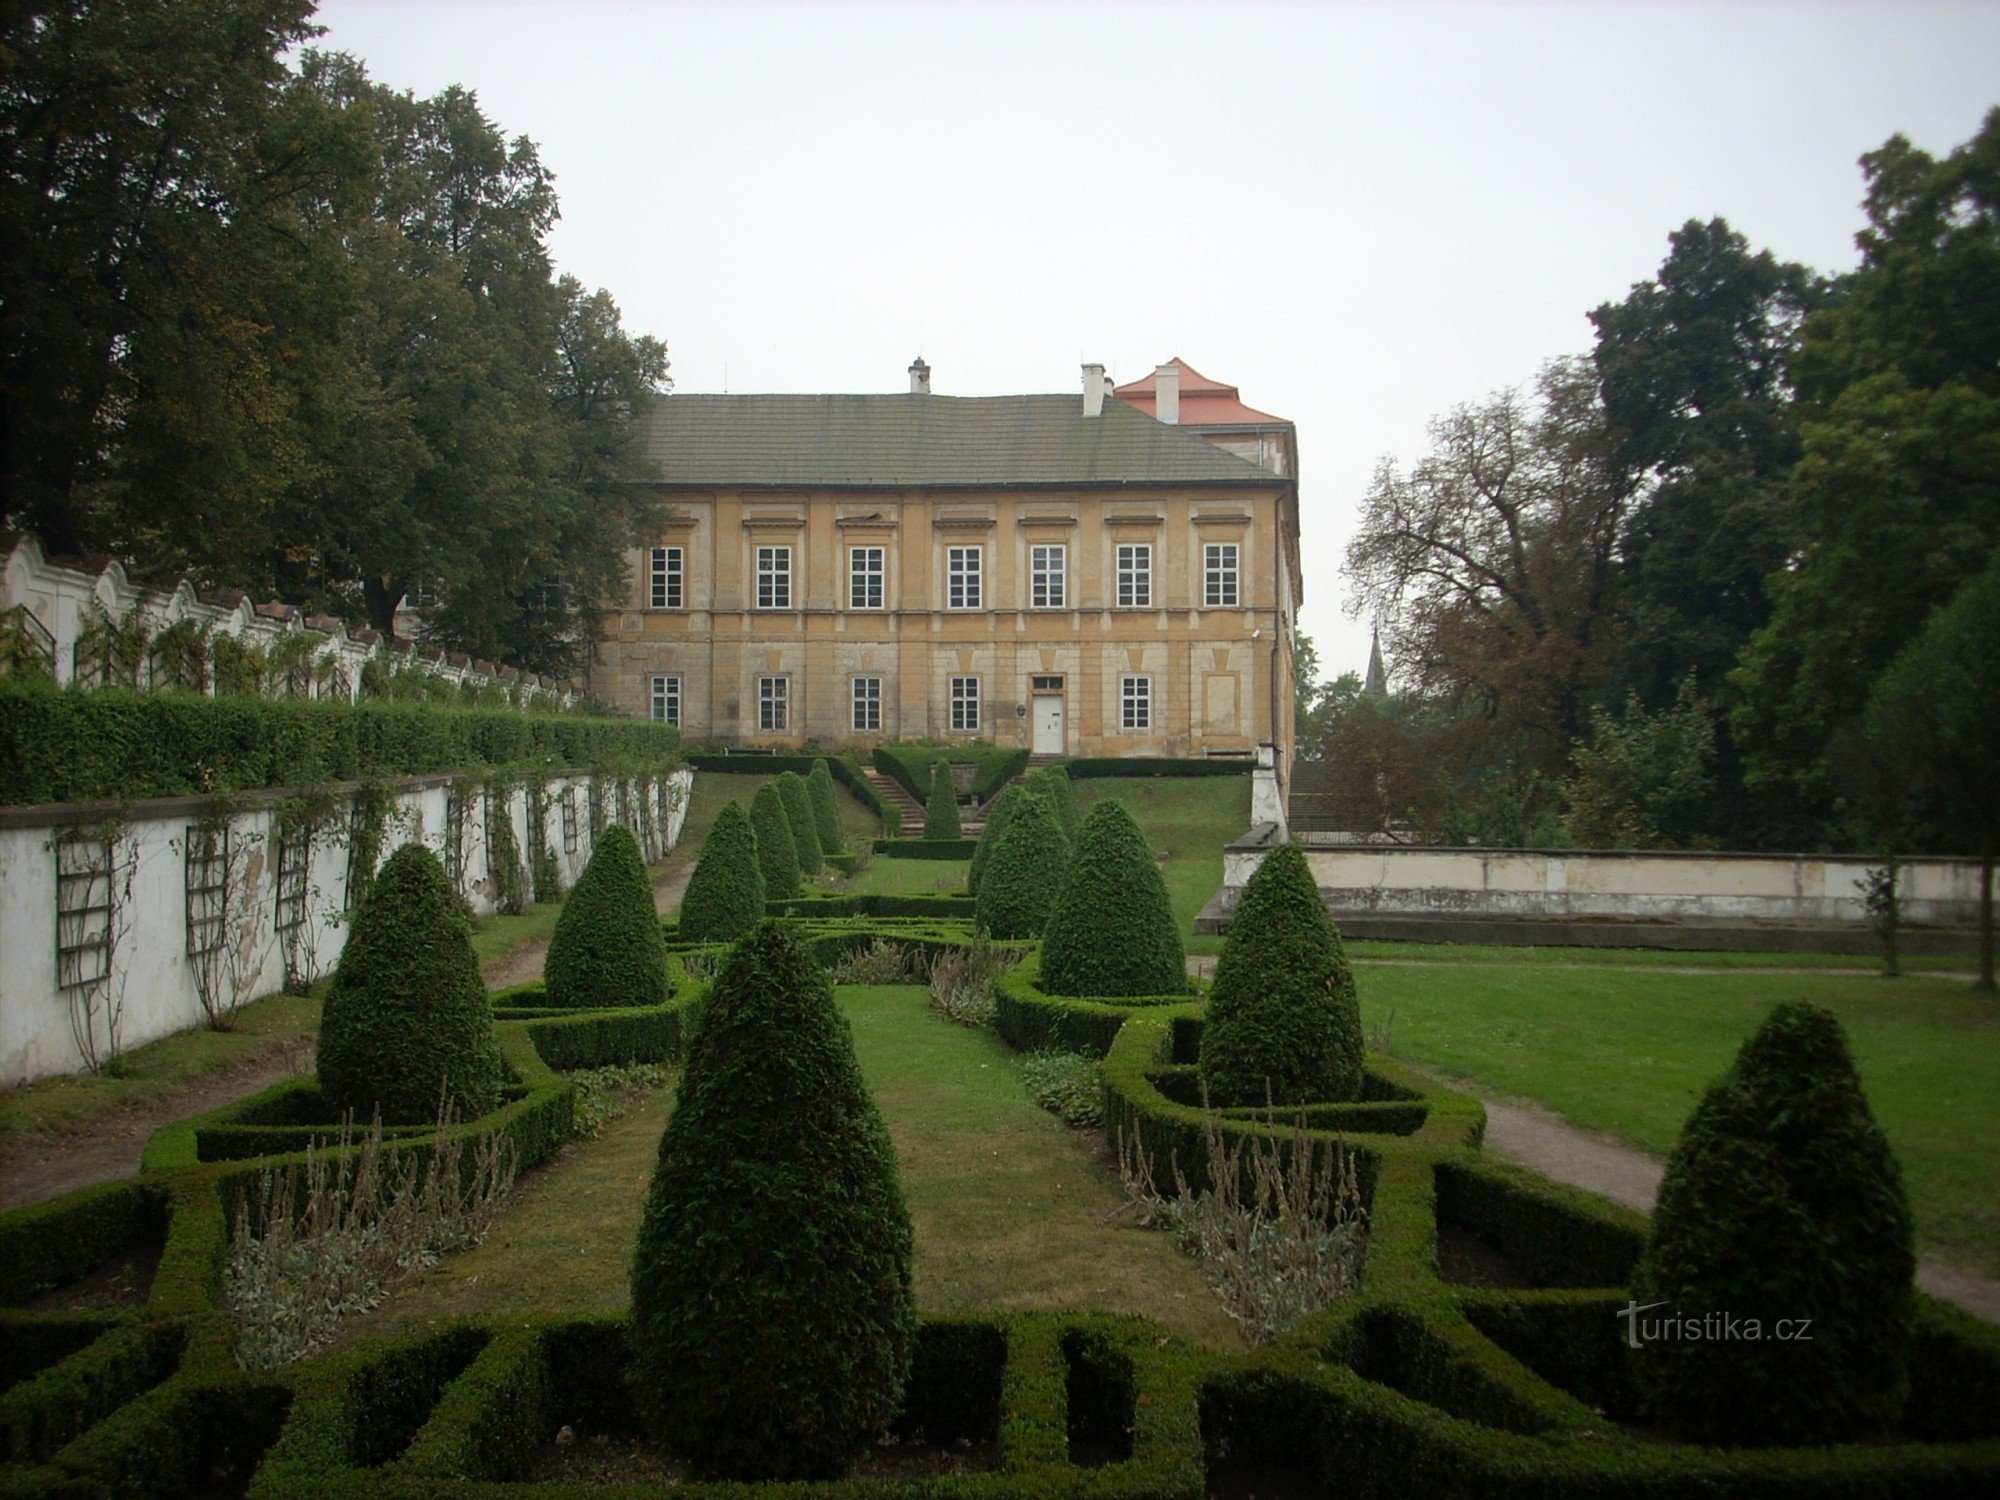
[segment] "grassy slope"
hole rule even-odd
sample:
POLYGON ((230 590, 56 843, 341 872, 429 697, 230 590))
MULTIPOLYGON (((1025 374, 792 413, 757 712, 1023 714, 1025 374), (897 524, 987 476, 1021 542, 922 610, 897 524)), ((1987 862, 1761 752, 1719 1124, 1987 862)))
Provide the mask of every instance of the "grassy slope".
POLYGON ((1174 912, 1190 953, 1219 953, 1221 938, 1193 934, 1193 918, 1222 885, 1222 848, 1248 830, 1250 776, 1205 778, 1127 778, 1087 779, 1074 783, 1080 808, 1086 813, 1098 801, 1109 796, 1121 799, 1139 823, 1155 852, 1168 856, 1163 872, 1174 912))
POLYGON ((1476 963, 1356 962, 1364 1019, 1372 1038, 1388 1022, 1392 1052, 1508 1094, 1536 1099, 1583 1126, 1613 1132, 1658 1155, 1669 1151, 1700 1094, 1773 1005, 1798 998, 1828 1007, 1845 1025, 1873 1109, 1901 1159, 1923 1243, 1988 1273, 2000 1273, 2000 1161, 1991 1148, 2000 1131, 2000 1009, 1954 980, 1910 977, 1894 982, 1866 975, 1767 972, 1719 965, 1704 973, 1685 955, 1670 969, 1549 962, 1548 950, 1490 950, 1495 956, 1476 963))
MULTIPOLYGON (((843 987, 838 993, 853 1026, 857 1053, 896 1142, 904 1187, 917 1230, 916 1283, 920 1310, 933 1316, 994 1309, 1103 1308, 1153 1317, 1189 1337, 1221 1346, 1234 1343, 1233 1324, 1166 1236, 1104 1221, 1124 1200, 1087 1142, 1031 1103, 1014 1057, 992 1034, 954 1026, 929 1011, 921 987, 843 987)), ((555 1169, 534 1174, 486 1245, 449 1259, 349 1330, 349 1336, 416 1330, 457 1317, 617 1312, 628 1305, 629 1258, 671 1096, 663 1091, 608 1129, 603 1139, 571 1146, 555 1169)))

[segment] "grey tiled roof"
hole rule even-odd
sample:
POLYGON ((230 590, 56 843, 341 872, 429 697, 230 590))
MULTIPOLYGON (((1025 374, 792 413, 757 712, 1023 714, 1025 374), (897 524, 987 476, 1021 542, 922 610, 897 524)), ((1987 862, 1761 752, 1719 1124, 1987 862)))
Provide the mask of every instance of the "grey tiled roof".
POLYGON ((987 487, 1017 485, 1197 484, 1282 485, 1280 478, 1189 433, 1108 398, 1099 417, 1084 418, 1079 395, 961 397, 909 394, 853 395, 676 395, 658 398, 638 419, 642 449, 660 483, 688 486, 909 487, 987 487))

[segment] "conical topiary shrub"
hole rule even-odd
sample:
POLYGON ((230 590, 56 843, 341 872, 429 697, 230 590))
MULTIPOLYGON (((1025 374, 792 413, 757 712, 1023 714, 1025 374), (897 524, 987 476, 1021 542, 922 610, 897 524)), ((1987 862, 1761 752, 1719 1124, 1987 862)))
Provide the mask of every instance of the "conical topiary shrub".
POLYGON ((962 837, 962 827, 958 811, 956 787, 948 762, 941 760, 934 763, 927 804, 923 837, 928 840, 955 840, 962 837))
POLYGON ((632 1266, 633 1390, 638 1408, 668 1448, 688 1462, 697 1477, 747 1480, 828 1479, 839 1476, 897 1412, 909 1368, 914 1332, 911 1226, 897 1180, 892 1144, 858 1070, 849 1033, 824 973, 808 951, 777 924, 766 924, 735 949, 718 979, 694 1040, 661 1148, 632 1266))
POLYGON ((1047 766, 1033 773, 1027 780, 1045 791, 1068 837, 1074 842, 1080 833, 1082 818, 1075 798, 1073 785, 1066 771, 1060 766, 1047 766))
POLYGON ((317 1071, 322 1094, 335 1109, 366 1123, 379 1113, 385 1125, 425 1124, 435 1120, 444 1101, 464 1119, 483 1115, 497 1106, 502 1075, 487 993, 456 896, 437 856, 419 844, 405 844, 380 868, 358 909, 325 997, 317 1047, 317 1071))
POLYGON ((1633 1302, 1658 1305, 1633 1314, 1633 1373, 1646 1412, 1677 1437, 1708 1444, 1818 1444, 1880 1437, 1898 1416, 1906 1393, 1914 1266, 1911 1220, 1896 1161, 1869 1108, 1838 1021, 1820 1007, 1795 1001, 1776 1007, 1698 1104, 1668 1162, 1646 1249, 1634 1278, 1633 1302), (1780 1321, 1810 1337, 1781 1338, 1780 1321), (1752 1319, 1760 1334, 1744 1336, 1752 1319))
POLYGON ((599 834, 593 853, 558 916, 544 963, 545 992, 549 1005, 587 1007, 657 1005, 665 998, 666 958, 654 894, 636 840, 625 826, 612 823, 599 834))
POLYGON ((797 852, 782 798, 774 781, 759 788, 752 800, 750 815, 768 900, 786 900, 800 895, 801 881, 797 852))
POLYGON ((776 783, 785 811, 802 877, 808 878, 818 875, 825 866, 805 780, 792 771, 780 773, 776 783))
POLYGON ((847 849, 846 831, 841 818, 837 792, 826 761, 822 759, 815 761, 806 784, 823 855, 843 854, 847 849))
POLYGON ((692 941, 733 941, 752 931, 764 917, 765 886, 754 835, 748 815, 737 801, 724 804, 701 848, 698 860, 679 908, 677 932, 680 938, 692 941))
POLYGON ((1044 927, 1040 984, 1047 993, 1080 997, 1178 994, 1189 992, 1184 950, 1162 878, 1141 830, 1120 802, 1108 798, 1094 805, 1073 848, 1064 886, 1044 927))
POLYGON ((1024 784, 1018 781, 1008 785, 987 805, 983 830, 973 852, 968 873, 967 888, 976 896, 987 865, 991 858, 999 837, 1019 806, 1022 798, 1028 794, 1024 784))
POLYGON ((976 924, 994 939, 1033 938, 1041 934, 1058 891, 1062 888, 1070 848, 1055 814, 1045 797, 1029 794, 1021 798, 994 848, 975 902, 976 924))
POLYGON ((1200 1076, 1215 1105, 1293 1104, 1354 1099, 1361 1084, 1363 1039, 1355 985, 1336 928, 1327 913, 1303 851, 1287 843, 1272 850, 1249 881, 1238 904, 1214 975, 1200 1049, 1200 1076))

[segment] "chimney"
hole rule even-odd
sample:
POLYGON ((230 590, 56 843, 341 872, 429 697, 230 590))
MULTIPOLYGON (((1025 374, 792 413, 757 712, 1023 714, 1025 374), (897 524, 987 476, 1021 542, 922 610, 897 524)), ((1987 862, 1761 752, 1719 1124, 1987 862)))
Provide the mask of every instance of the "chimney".
POLYGON ((1104 366, 1100 363, 1084 363, 1082 367, 1083 416, 1088 419, 1100 416, 1103 407, 1107 384, 1104 366))
POLYGON ((911 394, 931 394, 931 369, 920 356, 908 368, 910 381, 909 390, 911 394))
POLYGON ((1156 386, 1156 417, 1160 422, 1171 425, 1178 425, 1180 417, 1179 403, 1180 397, 1180 366, 1176 361, 1156 366, 1155 376, 1156 386))

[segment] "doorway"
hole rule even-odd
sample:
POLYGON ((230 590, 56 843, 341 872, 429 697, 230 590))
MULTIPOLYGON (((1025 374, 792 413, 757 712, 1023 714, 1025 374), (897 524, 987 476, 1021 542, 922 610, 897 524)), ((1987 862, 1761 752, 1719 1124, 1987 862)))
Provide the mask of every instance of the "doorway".
POLYGON ((1061 755, 1065 749, 1065 737, 1063 680, 1059 677, 1036 677, 1031 680, 1032 712, 1032 751, 1036 754, 1061 755))

